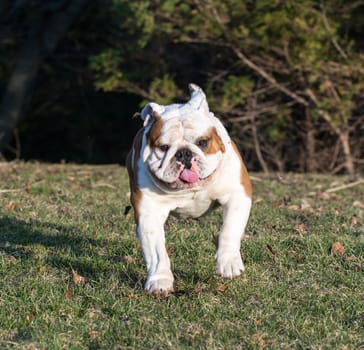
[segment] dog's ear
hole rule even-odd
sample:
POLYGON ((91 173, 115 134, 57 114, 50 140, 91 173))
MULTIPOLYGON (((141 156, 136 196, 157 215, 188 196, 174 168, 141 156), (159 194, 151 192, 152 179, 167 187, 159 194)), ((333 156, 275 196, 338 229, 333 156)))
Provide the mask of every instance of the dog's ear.
POLYGON ((160 118, 164 110, 164 107, 155 103, 148 103, 142 110, 140 114, 141 118, 144 122, 144 124, 143 122, 144 127, 150 125, 160 118))
POLYGON ((190 83, 189 86, 190 95, 190 99, 187 103, 197 110, 202 110, 206 113, 209 113, 209 107, 207 102, 206 97, 202 89, 198 86, 196 84, 190 83))

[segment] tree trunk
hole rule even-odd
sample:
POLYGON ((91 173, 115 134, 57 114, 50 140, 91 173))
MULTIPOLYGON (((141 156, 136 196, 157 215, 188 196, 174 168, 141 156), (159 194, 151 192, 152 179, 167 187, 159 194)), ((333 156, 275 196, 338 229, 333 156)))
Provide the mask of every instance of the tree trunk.
POLYGON ((22 117, 26 106, 31 97, 33 84, 38 71, 47 56, 54 50, 62 36, 64 35, 72 23, 76 20, 80 13, 90 0, 73 0, 66 2, 66 6, 62 11, 51 14, 44 12, 44 22, 37 25, 29 36, 27 40, 19 50, 14 69, 7 86, 0 107, 0 154, 11 140, 12 134, 22 117))
MULTIPOLYGON (((318 109, 319 113, 337 135, 343 149, 345 160, 344 166, 351 177, 354 177, 355 173, 355 169, 354 162, 351 152, 350 141, 350 135, 348 123, 347 119, 344 116, 343 121, 340 126, 335 125, 334 121, 330 114, 326 111, 322 109, 318 109)), ((312 90, 308 89, 307 88, 306 92, 312 101, 318 106, 318 100, 312 90)))
POLYGON ((41 50, 39 47, 39 42, 31 39, 21 49, 18 55, 18 59, 16 63, 15 68, 9 82, 0 107, 0 154, 7 145, 11 138, 13 131, 20 120, 25 106, 29 100, 31 93, 31 87, 41 62, 41 50))
POLYGON ((355 168, 353 158, 351 153, 351 149, 349 140, 350 140, 349 130, 346 126, 342 131, 341 129, 339 133, 339 137, 342 146, 345 159, 345 167, 351 177, 354 177, 355 173, 355 168))
POLYGON ((253 116, 251 125, 253 138, 254 142, 254 148, 260 165, 264 173, 267 174, 269 173, 269 169, 266 163, 262 154, 259 140, 256 123, 255 116, 253 116))
POLYGON ((313 172, 317 171, 316 148, 316 133, 311 114, 311 112, 307 107, 306 110, 306 118, 305 122, 306 126, 306 155, 305 159, 306 167, 305 167, 307 171, 312 173, 313 172))

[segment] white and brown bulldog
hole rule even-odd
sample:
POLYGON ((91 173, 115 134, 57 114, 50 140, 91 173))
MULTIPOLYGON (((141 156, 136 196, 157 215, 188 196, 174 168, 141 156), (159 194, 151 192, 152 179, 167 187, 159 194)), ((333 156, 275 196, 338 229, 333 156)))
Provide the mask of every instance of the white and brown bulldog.
POLYGON ((246 168, 236 146, 219 120, 209 110, 204 92, 197 85, 189 84, 191 98, 186 104, 175 104, 164 106, 149 102, 143 109, 140 115, 145 124, 135 137, 132 149, 128 156, 127 165, 130 179, 131 199, 135 215, 137 235, 140 241, 147 267, 148 275, 145 288, 150 293, 168 293, 173 291, 174 278, 171 270, 169 257, 166 251, 164 225, 170 213, 183 217, 199 217, 217 203, 223 207, 223 223, 219 235, 216 257, 218 274, 226 278, 232 278, 241 274, 244 268, 240 252, 240 244, 249 215, 252 201, 252 188, 246 168))

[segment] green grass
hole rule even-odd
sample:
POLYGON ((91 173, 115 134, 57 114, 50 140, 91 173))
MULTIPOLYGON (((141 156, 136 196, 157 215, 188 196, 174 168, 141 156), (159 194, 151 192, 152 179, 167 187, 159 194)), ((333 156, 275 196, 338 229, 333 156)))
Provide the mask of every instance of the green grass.
POLYGON ((123 213, 128 202, 126 169, 115 166, 88 166, 0 163, 0 349, 283 349, 364 349, 364 233, 363 220, 364 184, 322 196, 323 190, 347 182, 346 178, 321 175, 287 175, 284 183, 255 173, 253 210, 242 249, 246 270, 243 276, 231 281, 223 280, 215 276, 214 246, 211 238, 218 232, 222 212, 217 211, 199 220, 178 221, 171 219, 167 226, 167 241, 176 280, 176 293, 166 298, 151 297, 142 292, 146 274, 141 252, 135 236, 132 215, 123 213), (344 254, 334 255, 330 246, 339 240, 345 248, 344 254))

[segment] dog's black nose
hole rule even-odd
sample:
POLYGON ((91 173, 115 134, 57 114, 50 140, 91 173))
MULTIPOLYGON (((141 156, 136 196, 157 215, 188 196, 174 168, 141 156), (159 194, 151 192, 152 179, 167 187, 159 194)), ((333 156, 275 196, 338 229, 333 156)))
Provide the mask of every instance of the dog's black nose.
POLYGON ((183 164, 184 164, 187 169, 190 169, 192 165, 191 162, 193 155, 191 151, 187 148, 183 148, 179 150, 178 150, 175 155, 176 159, 183 164))

